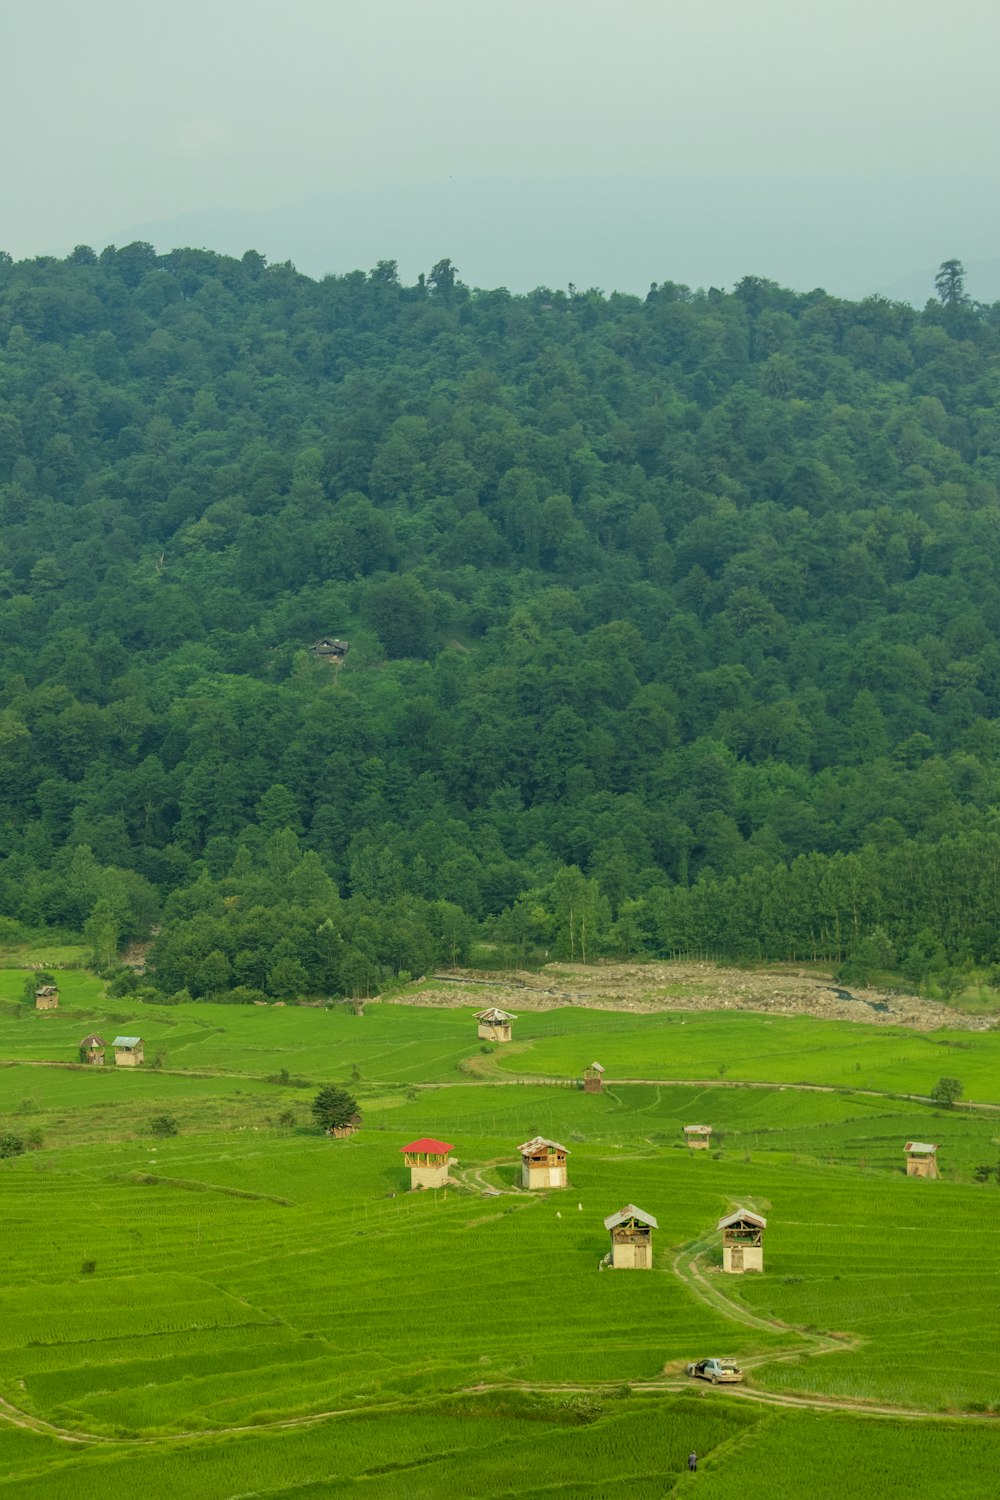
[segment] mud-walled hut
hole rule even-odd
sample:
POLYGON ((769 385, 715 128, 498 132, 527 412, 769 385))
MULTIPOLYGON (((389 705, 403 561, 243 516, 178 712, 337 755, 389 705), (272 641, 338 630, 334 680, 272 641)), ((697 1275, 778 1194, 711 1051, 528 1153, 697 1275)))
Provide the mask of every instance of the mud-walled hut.
POLYGON ((683 1127, 688 1148, 694 1150, 708 1150, 711 1145, 712 1129, 710 1125, 693 1124, 683 1127))
POLYGON ((79 1045, 80 1062, 92 1066, 103 1066, 105 1062, 105 1048, 107 1044, 98 1034, 88 1034, 79 1045))
POLYGON ((528 1189, 567 1188, 567 1147, 539 1135, 517 1148, 521 1157, 521 1186, 528 1189))
POLYGON ((431 1138, 420 1138, 400 1148, 404 1156, 404 1164, 410 1171, 410 1189, 440 1188, 447 1184, 450 1152, 454 1149, 453 1145, 431 1138))
POLYGON ((56 985, 46 984, 38 987, 35 991, 35 1006, 36 1010, 44 1011, 57 1009, 59 1002, 59 991, 56 985))
POLYGON ((512 1040, 512 1022, 518 1017, 499 1008, 492 1007, 475 1014, 478 1038, 496 1042, 508 1042, 512 1040))
POLYGON ((613 1268, 652 1269, 652 1230, 659 1227, 657 1220, 630 1203, 604 1220, 604 1226, 611 1234, 610 1264, 613 1268))
POLYGON ((936 1155, 938 1148, 936 1144, 912 1141, 905 1144, 906 1176, 933 1179, 938 1179, 940 1175, 936 1155))
POLYGON ((595 1062, 584 1069, 583 1078, 583 1088, 586 1093, 597 1093, 602 1092, 604 1069, 599 1063, 595 1062))
POLYGON ((765 1218, 742 1208, 719 1221, 717 1228, 723 1234, 723 1272, 738 1274, 750 1271, 763 1272, 763 1256, 762 1237, 767 1222, 765 1218))
POLYGON ((119 1067, 136 1067, 142 1064, 144 1059, 143 1041, 141 1037, 120 1036, 115 1038, 112 1043, 115 1055, 115 1065, 119 1067))

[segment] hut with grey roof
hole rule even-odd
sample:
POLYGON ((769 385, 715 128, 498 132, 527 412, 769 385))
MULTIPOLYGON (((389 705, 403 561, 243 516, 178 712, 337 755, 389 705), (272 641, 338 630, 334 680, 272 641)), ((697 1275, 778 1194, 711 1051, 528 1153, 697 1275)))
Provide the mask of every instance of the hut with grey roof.
POLYGON ((604 1069, 598 1062, 594 1062, 584 1070, 583 1079, 584 1092, 595 1093, 602 1092, 604 1069))
POLYGON ((652 1230, 658 1227, 657 1219, 629 1203, 616 1213, 605 1218, 604 1226, 611 1234, 610 1265, 616 1269, 652 1269, 652 1230))
POLYGON ((567 1147, 539 1135, 517 1148, 521 1156, 521 1186, 528 1189, 567 1188, 567 1147))
POLYGON ((105 1062, 105 1048, 107 1044, 103 1038, 96 1034, 90 1034, 81 1041, 79 1048, 80 1062, 93 1066, 103 1066, 105 1062))
POLYGON ((906 1162, 906 1176, 930 1179, 939 1179, 939 1174, 936 1153, 939 1147, 935 1144, 914 1141, 910 1141, 905 1144, 906 1162))
POLYGON ((711 1145, 712 1126, 695 1124, 683 1127, 687 1145, 689 1149, 696 1150, 700 1149, 705 1150, 709 1149, 711 1145))
POLYGON ((514 1015, 496 1007, 492 1007, 475 1014, 478 1025, 477 1036, 481 1039, 497 1042, 508 1042, 512 1040, 512 1022, 518 1018, 514 1015))
POLYGON ((718 1221, 717 1229, 723 1234, 723 1271, 732 1274, 742 1274, 749 1271, 763 1272, 762 1236, 767 1222, 765 1218, 746 1209, 741 1208, 718 1221))
POLYGON ((119 1036, 113 1039, 112 1045, 115 1055, 115 1065, 119 1067, 136 1067, 142 1064, 144 1059, 143 1041, 141 1037, 119 1036))
POLYGON ((44 984, 35 989, 35 1008, 40 1011, 53 1010, 59 1007, 59 991, 57 986, 53 984, 44 984))

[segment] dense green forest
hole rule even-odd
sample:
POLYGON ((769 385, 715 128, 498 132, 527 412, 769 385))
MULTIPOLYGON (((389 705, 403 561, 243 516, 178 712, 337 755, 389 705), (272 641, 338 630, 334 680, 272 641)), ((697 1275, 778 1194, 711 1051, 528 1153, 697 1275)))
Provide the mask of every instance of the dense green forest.
POLYGON ((570 958, 698 951, 897 965, 914 981, 955 966, 1000 964, 1000 308, 969 304, 955 270, 922 312, 875 297, 856 304, 747 276, 731 293, 655 283, 646 297, 541 288, 526 296, 467 288, 447 259, 407 287, 393 262, 316 282, 249 251, 240 261, 193 249, 158 255, 144 243, 16 263, 0 255, 0 803, 0 926, 85 930, 98 964, 111 972, 122 944, 158 931, 149 974, 162 993, 234 998, 351 993, 464 956, 479 933, 519 958, 540 950, 570 958), (316 658, 308 648, 326 634, 351 642, 343 665, 316 658))

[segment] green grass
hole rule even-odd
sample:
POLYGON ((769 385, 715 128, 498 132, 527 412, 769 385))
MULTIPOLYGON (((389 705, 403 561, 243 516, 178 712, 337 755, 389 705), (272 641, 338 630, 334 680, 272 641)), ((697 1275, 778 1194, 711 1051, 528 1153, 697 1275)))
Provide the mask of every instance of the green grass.
MULTIPOLYGON (((993 1451, 993 1428, 932 1427, 778 1410, 695 1388, 687 1395, 622 1395, 696 1355, 725 1352, 748 1362, 754 1389, 961 1412, 997 1401, 989 1310, 1000 1291, 1000 1241, 993 1230, 1000 1189, 972 1184, 973 1167, 1000 1157, 1000 1117, 850 1093, 852 1056, 865 1056, 865 1074, 907 1067, 910 1051, 935 1058, 935 1075, 989 1062, 992 1036, 962 1036, 968 1051, 897 1031, 743 1016, 625 1016, 568 1010, 521 1017, 516 1052, 497 1049, 501 1086, 468 1078, 459 1064, 482 1058, 469 1011, 373 1006, 364 1017, 301 1008, 151 1007, 102 1000, 95 979, 68 972, 58 1013, 0 1016, 0 1106, 7 1129, 42 1129, 46 1148, 0 1164, 5 1276, 0 1291, 0 1395, 34 1419, 93 1437, 74 1446, 0 1422, 0 1497, 145 1497, 330 1496, 375 1483, 380 1496, 619 1495, 622 1482, 655 1494, 690 1492, 682 1460, 692 1445, 702 1453, 701 1491, 727 1497, 750 1463, 759 1495, 784 1496, 790 1483, 782 1453, 811 1494, 853 1494, 880 1441, 919 1495, 989 1493, 944 1486, 950 1466, 993 1451), (705 1302, 674 1269, 680 1247, 704 1241, 712 1265, 717 1217, 744 1200, 768 1214, 764 1277, 706 1277, 723 1302, 705 1302), (770 1089, 617 1084, 592 1097, 574 1087, 502 1082, 505 1073, 578 1076, 580 1056, 632 1076, 718 1077, 705 1063, 713 1053, 729 1059, 726 1076, 769 1077, 770 1089), (603 1273, 604 1215, 632 1200, 659 1218, 651 1274, 603 1273), (168 1055, 165 1070, 59 1067, 87 1029, 136 1031, 168 1055), (517 1182, 516 1143, 541 1132, 570 1149, 568 1193, 482 1195, 517 1182), (409 1195, 398 1146, 424 1132, 454 1141, 460 1188, 409 1195), (366 1120, 358 1136, 334 1143, 307 1128, 313 1084, 352 1079, 366 1120), (941 1142, 942 1182, 907 1181, 900 1147, 912 1135, 941 1142), (836 1094, 782 1088, 791 1068, 846 1077, 836 1094), (714 1125, 712 1152, 688 1153, 680 1129, 693 1120, 714 1125), (176 1116, 181 1134, 155 1141, 147 1126, 157 1112, 176 1116), (810 1330, 844 1335, 836 1352, 818 1354, 810 1330), (268 1080, 284 1069, 314 1081, 307 1089, 268 1080), (923 1455, 920 1468, 904 1456, 907 1434, 923 1455), (296 1112, 298 1128, 276 1126, 282 1108, 296 1112), (269 1427, 317 1415, 314 1426, 269 1427)), ((17 994, 19 976, 3 975, 0 993, 17 994)))

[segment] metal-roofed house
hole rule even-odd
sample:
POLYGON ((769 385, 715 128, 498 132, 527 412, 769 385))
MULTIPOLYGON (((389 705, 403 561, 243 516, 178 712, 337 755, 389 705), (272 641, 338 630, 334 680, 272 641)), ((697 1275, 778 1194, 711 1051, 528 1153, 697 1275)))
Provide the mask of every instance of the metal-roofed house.
POLYGON ((313 656, 338 663, 343 661, 349 650, 349 643, 342 639, 327 637, 322 637, 309 648, 313 656))
POLYGON ((629 1203, 616 1213, 604 1218, 604 1227, 610 1231, 611 1239, 610 1263, 613 1268, 652 1269, 652 1230, 658 1227, 657 1219, 629 1203))
POLYGON ((59 1000, 59 991, 57 986, 53 984, 44 984, 35 989, 35 1008, 40 1011, 51 1010, 58 1008, 59 1000))
POLYGON ((695 1124, 683 1127, 687 1145, 689 1149, 696 1150, 700 1149, 707 1150, 711 1147, 712 1126, 695 1124))
POLYGON ((741 1208, 718 1221, 717 1229, 723 1234, 723 1272, 739 1274, 749 1271, 763 1272, 763 1259, 762 1236, 767 1223, 765 1217, 741 1208))
POLYGON ((80 1062, 93 1066, 104 1066, 106 1041, 94 1032, 85 1037, 79 1045, 80 1062))
POLYGON ((521 1156, 521 1186, 528 1189, 567 1188, 567 1147, 539 1135, 517 1148, 521 1156))
POLYGON ((939 1174, 936 1154, 938 1145, 922 1142, 910 1141, 905 1144, 906 1176, 933 1179, 939 1179, 939 1174))
POLYGON ((399 1148, 404 1155, 404 1164, 410 1171, 412 1189, 440 1188, 448 1183, 449 1154, 454 1149, 453 1145, 431 1138, 421 1138, 399 1148))
POLYGON ((499 1042, 508 1042, 512 1040, 512 1022, 518 1018, 514 1015, 496 1007, 491 1007, 476 1014, 477 1025, 477 1036, 481 1039, 499 1042))
POLYGON ((590 1093, 597 1093, 602 1091, 604 1068, 599 1063, 595 1062, 584 1069, 583 1078, 584 1091, 590 1093))
POLYGON ((142 1064, 144 1059, 143 1041, 141 1037, 119 1036, 113 1039, 112 1045, 115 1055, 115 1065, 119 1067, 136 1067, 142 1064))

